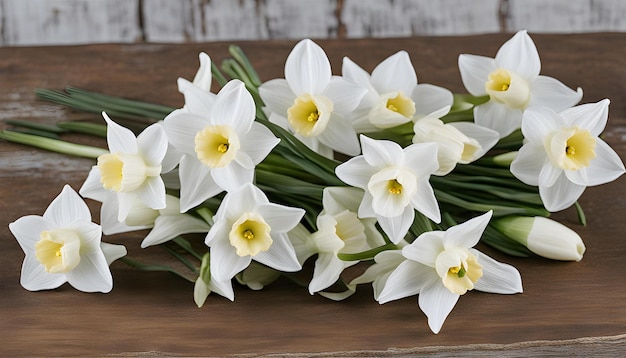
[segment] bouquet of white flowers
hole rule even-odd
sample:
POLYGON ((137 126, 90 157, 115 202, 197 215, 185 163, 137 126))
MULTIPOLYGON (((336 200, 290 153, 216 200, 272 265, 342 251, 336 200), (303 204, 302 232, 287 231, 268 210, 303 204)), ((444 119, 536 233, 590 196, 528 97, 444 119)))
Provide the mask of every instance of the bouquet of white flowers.
POLYGON ((67 282, 85 292, 109 292, 114 284, 108 265, 118 259, 139 269, 168 271, 195 282, 193 297, 200 308, 211 291, 234 301, 233 279, 257 291, 280 277, 313 264, 312 274, 303 283, 311 293, 340 301, 355 293, 359 285, 372 283, 375 299, 381 303, 415 295, 432 331, 437 334, 461 295, 472 289, 503 294, 522 293, 521 274, 512 266, 496 261, 473 247, 480 241, 505 253, 518 256, 540 255, 551 259, 579 261, 586 249, 578 234, 547 216, 574 205, 584 225, 584 214, 577 201, 586 187, 614 181, 626 170, 617 154, 599 137, 607 123, 609 101, 579 105, 583 90, 573 91, 554 78, 540 75, 540 60, 534 44, 526 32, 521 30, 501 47, 494 58, 462 54, 458 61, 462 80, 469 94, 454 94, 445 88, 419 83, 408 54, 402 50, 382 61, 370 74, 345 56, 340 76, 332 76, 331 65, 323 49, 309 39, 298 42, 285 61, 285 78, 262 82, 241 49, 231 46, 231 56, 219 69, 206 53, 200 53, 200 67, 193 81, 178 79, 178 88, 186 102, 178 109, 70 88, 64 91, 38 90, 40 97, 81 110, 102 113, 106 124, 64 122, 52 127, 17 121, 8 123, 29 129, 31 133, 3 130, 0 139, 97 159, 78 194, 67 185, 42 216, 25 216, 8 225, 25 253, 20 284, 30 291, 53 289, 67 282), (161 245, 192 272, 183 274, 165 262, 150 266, 128 257, 124 246, 102 243, 101 236, 140 230, 149 230, 140 247, 161 245), (62 130, 107 137, 108 149, 79 145, 49 137, 62 130), (81 196, 101 202, 100 224, 95 224, 81 196), (345 269, 361 263, 367 266, 355 277, 346 280, 345 269), (212 93, 212 81, 216 80, 221 90, 212 93))

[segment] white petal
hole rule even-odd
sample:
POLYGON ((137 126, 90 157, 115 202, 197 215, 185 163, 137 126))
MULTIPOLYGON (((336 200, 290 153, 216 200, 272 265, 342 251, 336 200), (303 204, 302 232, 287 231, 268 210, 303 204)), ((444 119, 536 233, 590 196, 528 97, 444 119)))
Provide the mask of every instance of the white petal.
POLYGON ((231 80, 223 87, 217 95, 216 101, 211 110, 211 120, 213 125, 226 125, 232 127, 235 132, 241 136, 248 132, 254 120, 256 111, 254 101, 251 95, 247 90, 242 82, 238 80, 231 80))
POLYGON ((367 162, 363 156, 357 156, 336 167, 335 172, 338 178, 347 184, 356 187, 363 189, 366 189, 371 176, 376 173, 377 169, 371 166, 367 162))
POLYGON ((257 206, 256 210, 262 215, 264 219, 271 228, 272 232, 284 233, 294 228, 299 222, 305 213, 303 209, 285 206, 277 204, 269 203, 267 204, 262 204, 257 206))
POLYGON ((127 225, 123 222, 118 221, 118 214, 119 204, 117 198, 117 196, 112 194, 112 199, 103 202, 101 206, 100 215, 100 223, 102 227, 102 233, 106 235, 112 235, 120 233, 128 232, 146 229, 152 227, 151 225, 133 226, 127 225))
POLYGON ((215 168, 211 169, 211 175, 216 184, 224 190, 228 192, 236 190, 245 184, 252 183, 254 175, 254 170, 252 169, 245 168, 238 163, 233 161, 229 164, 221 168, 215 168))
POLYGON ((475 217, 460 224, 450 227, 445 233, 443 237, 443 246, 446 248, 459 247, 467 249, 475 246, 479 241, 492 216, 493 211, 488 211, 488 212, 479 216, 475 217))
POLYGON ((159 166, 164 158, 168 148, 168 139, 164 130, 161 124, 157 123, 146 128, 137 138, 138 151, 143 160, 149 165, 154 166, 159 166))
POLYGON ((357 188, 341 187, 324 187, 322 203, 324 209, 328 213, 332 215, 338 214, 344 210, 348 210, 356 213, 364 195, 363 190, 357 188))
POLYGON ((211 66, 211 59, 206 53, 202 52, 199 55, 200 66, 193 80, 193 84, 205 91, 209 92, 211 88, 212 75, 211 66))
POLYGON ((111 193, 111 192, 103 188, 101 181, 101 173, 97 166, 93 166, 90 170, 87 178, 79 190, 80 195, 86 198, 92 199, 97 201, 104 202, 111 193))
POLYGON ((525 184, 536 186, 539 184, 539 176, 545 164, 550 165, 552 164, 547 163, 547 157, 545 151, 542 146, 539 146, 531 144, 522 145, 515 159, 511 163, 510 170, 513 175, 525 184))
POLYGON ((211 176, 209 169, 195 159, 188 156, 183 156, 180 165, 180 169, 179 173, 181 181, 180 203, 181 207, 181 212, 185 212, 203 202, 203 201, 212 197, 223 191, 223 189, 217 185, 211 176))
POLYGON ((525 138, 529 141, 543 146, 547 136, 565 126, 563 119, 554 111, 548 108, 542 107, 535 108, 529 108, 524 111, 522 118, 521 130, 525 138))
POLYGON ((133 207, 134 203, 137 199, 137 193, 133 192, 118 192, 116 194, 118 201, 118 216, 117 220, 121 222, 125 221, 133 207))
POLYGON ((341 273, 348 264, 348 267, 350 263, 339 259, 334 253, 325 253, 319 255, 315 263, 314 273, 308 288, 311 294, 321 291, 329 287, 337 281, 341 273))
POLYGON ((91 214, 88 207, 83 200, 70 186, 66 184, 59 195, 54 199, 43 214, 43 218, 53 223, 58 227, 65 227, 77 221, 86 221, 91 222, 91 214))
POLYGON ((441 222, 441 215, 433 189, 427 179, 421 179, 423 180, 418 180, 416 193, 411 198, 411 203, 412 207, 436 223, 441 222))
POLYGON ((127 250, 124 245, 113 244, 101 242, 100 247, 106 259, 107 265, 111 265, 111 263, 118 259, 127 255, 127 250))
POLYGON ((539 189, 540 196, 546 209, 551 212, 559 211, 570 207, 582 194, 586 187, 582 185, 578 185, 571 182, 566 175, 561 175, 552 187, 546 187, 540 186, 539 189))
POLYGON ((476 140, 479 144, 481 148, 474 155, 474 160, 482 157, 499 141, 499 133, 491 129, 477 125, 473 123, 459 121, 461 122, 453 122, 448 124, 457 129, 469 138, 476 140))
POLYGON ((433 268, 421 264, 413 261, 408 260, 401 263, 390 275, 387 280, 383 289, 377 299, 380 304, 407 297, 417 295, 425 283, 430 281, 436 273, 433 268))
POLYGON ((399 243, 404 237, 407 233, 409 228, 413 222, 415 214, 414 208, 408 206, 404 209, 402 214, 394 217, 386 217, 378 216, 377 218, 380 225, 383 230, 388 236, 391 241, 395 244, 399 243))
POLYGON ((292 106, 297 96, 293 92, 289 85, 285 79, 273 79, 262 84, 259 88, 259 94, 264 103, 271 112, 277 113, 286 117, 288 108, 292 106))
POLYGON ((35 245, 40 239, 41 232, 47 230, 54 229, 53 223, 49 222, 40 216, 33 215, 29 215, 20 218, 8 225, 11 232, 15 237, 24 252, 28 254, 35 251, 35 245))
POLYGON ((81 255, 80 264, 71 271, 66 274, 67 280, 74 288, 84 292, 99 292, 106 293, 110 292, 113 286, 113 280, 105 257, 101 250, 90 254, 81 255))
POLYGON ((387 93, 397 91, 402 91, 406 96, 410 96, 414 88, 417 84, 417 78, 415 71, 408 54, 406 51, 400 51, 383 60, 372 72, 371 77, 372 83, 379 93, 387 93))
POLYGON ((592 103, 584 104, 561 111, 559 114, 566 122, 568 126, 577 126, 583 129, 588 129, 593 136, 599 136, 605 128, 608 118, 608 109, 610 102, 607 98, 596 103, 592 103))
POLYGON ((241 143, 240 151, 245 152, 251 159, 254 165, 260 163, 272 150, 280 141, 270 130, 263 125, 257 122, 253 122, 250 130, 242 140, 241 143))
POLYGON ((344 56, 342 66, 342 76, 348 80, 358 84, 368 90, 362 101, 366 103, 366 104, 370 104, 378 98, 379 94, 377 90, 373 87, 370 80, 371 78, 368 72, 363 69, 350 59, 344 56))
POLYGON ((138 195, 142 203, 150 208, 157 210, 166 208, 165 193, 166 195, 165 187, 164 183, 160 176, 147 178, 142 186, 138 190, 138 195))
POLYGON ((428 324, 433 333, 438 334, 445 320, 454 307, 460 296, 457 294, 453 293, 444 286, 439 278, 435 279, 433 276, 433 280, 427 283, 420 292, 418 299, 419 307, 425 313, 428 318, 428 324))
POLYGON ((500 138, 507 136, 516 129, 520 128, 522 120, 522 110, 518 109, 510 109, 505 105, 491 100, 483 104, 479 105, 474 108, 474 116, 476 124, 492 129, 500 133, 500 138))
POLYGON ((103 117, 107 125, 107 141, 109 149, 111 153, 121 153, 136 154, 138 150, 137 145, 137 141, 135 135, 128 129, 119 125, 111 120, 105 112, 102 112, 103 117))
POLYGON ((215 103, 216 95, 208 92, 202 89, 185 79, 179 78, 177 82, 179 91, 184 95, 185 104, 184 105, 184 109, 188 112, 203 116, 208 116, 214 103, 215 103))
POLYGON ((483 274, 474 285, 475 290, 492 293, 505 294, 511 294, 523 292, 521 276, 516 268, 507 264, 501 263, 482 253, 477 250, 473 249, 471 251, 477 258, 478 263, 482 266, 482 270, 483 274))
POLYGON ((510 70, 529 80, 533 79, 539 75, 541 66, 538 52, 534 43, 525 30, 517 32, 512 38, 503 44, 496 54, 495 59, 498 67, 510 70))
POLYGON ((166 117, 163 124, 167 134, 169 142, 179 151, 185 154, 195 156, 195 136, 207 126, 211 124, 207 118, 194 114, 181 111, 175 111, 166 117))
POLYGON ((270 203, 262 190, 250 183, 247 183, 235 191, 229 192, 222 201, 216 215, 219 217, 222 215, 230 220, 237 221, 243 212, 249 212, 256 211, 258 207, 270 203))
POLYGON ((319 141, 326 146, 331 148, 340 153, 352 156, 358 155, 361 151, 355 130, 352 127, 350 122, 336 114, 334 114, 323 133, 318 136, 319 141))
POLYGON ((426 143, 417 143, 410 145, 404 149, 404 156, 403 165, 410 168, 418 178, 428 177, 428 176, 436 171, 439 167, 437 156, 438 148, 437 144, 431 142, 426 143))
POLYGON ((216 278, 216 280, 223 281, 231 280, 235 275, 243 270, 251 263, 251 256, 244 256, 242 257, 237 255, 234 247, 230 243, 227 236, 217 238, 211 241, 211 248, 210 271, 212 276, 216 278))
POLYGON ((44 268, 34 256, 27 255, 22 265, 20 281, 21 285, 26 289, 30 291, 35 291, 53 289, 58 287, 67 281, 67 280, 64 274, 51 274, 46 272, 44 268))
POLYGON ((209 288, 213 291, 226 298, 230 300, 230 301, 234 301, 234 292, 232 286, 232 280, 218 280, 212 276, 209 284, 209 288))
POLYGON ((410 244, 402 248, 402 255, 406 258, 434 268, 435 266, 437 256, 445 249, 442 241, 444 233, 443 231, 429 231, 423 233, 410 244))
POLYGON ((555 183, 564 172, 563 169, 554 166, 549 162, 545 162, 539 174, 538 181, 538 186, 542 186, 547 187, 553 186, 555 183))
POLYGON ((293 247, 286 234, 282 233, 271 235, 273 241, 270 247, 267 251, 261 252, 254 256, 254 260, 265 265, 280 271, 291 272, 299 271, 302 267, 299 263, 293 247))
POLYGON ((420 84, 415 87, 412 94, 409 94, 415 103, 416 111, 416 115, 427 115, 437 111, 445 107, 451 106, 453 102, 453 94, 448 89, 430 84, 420 84))
POLYGON ((90 222, 78 222, 68 228, 75 231, 80 235, 81 240, 80 254, 88 253, 92 253, 97 251, 101 251, 100 244, 102 236, 102 231, 100 225, 89 221, 90 222))
POLYGON ((329 82, 323 94, 333 102, 333 111, 338 113, 345 117, 350 116, 352 111, 358 106, 361 100, 368 90, 362 86, 349 81, 341 77, 333 76, 329 82))
POLYGON ((373 197, 369 192, 365 192, 363 196, 363 198, 358 210, 358 217, 361 218, 375 218, 378 216, 377 215, 373 208, 373 197))
POLYGON ((558 112, 571 107, 577 104, 581 100, 583 93, 581 88, 575 91, 566 86, 561 82, 551 77, 545 76, 538 76, 531 84, 531 96, 528 105, 530 107, 548 107, 558 112))
POLYGON ((587 186, 594 186, 610 182, 616 179, 624 173, 625 169, 623 164, 618 154, 605 142, 599 138, 596 138, 596 148, 595 146, 596 157, 590 163, 589 167, 586 169, 588 177, 588 181, 587 186))
POLYGON ((481 56, 466 54, 461 54, 458 59, 458 64, 462 80, 465 87, 469 93, 475 96, 482 96, 487 94, 485 86, 488 79, 489 74, 497 69, 495 59, 481 56))
POLYGON ((165 216, 159 216, 155 221, 154 227, 141 243, 142 248, 163 243, 180 235, 188 233, 208 233, 210 226, 204 221, 190 215, 186 215, 165 216))
POLYGON ((331 68, 330 63, 325 53, 321 47, 309 39, 306 39, 299 42, 293 49, 287 58, 285 66, 285 78, 297 96, 306 93, 313 95, 321 94, 323 92, 331 78, 331 68))
POLYGON ((404 158, 404 153, 401 147, 395 142, 387 140, 374 140, 361 134, 360 139, 364 158, 371 167, 384 168, 397 163, 404 158))

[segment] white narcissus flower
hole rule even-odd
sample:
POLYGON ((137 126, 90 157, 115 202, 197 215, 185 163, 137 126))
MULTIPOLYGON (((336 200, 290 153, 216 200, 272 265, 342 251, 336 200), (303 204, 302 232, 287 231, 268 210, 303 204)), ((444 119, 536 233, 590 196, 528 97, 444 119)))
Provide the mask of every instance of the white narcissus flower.
POLYGON ((245 269, 253 260, 280 271, 293 272, 302 269, 294 249, 286 233, 296 226, 304 214, 304 210, 271 203, 262 191, 250 183, 241 186, 239 190, 228 193, 223 200, 214 218, 214 223, 207 235, 205 241, 211 252, 210 269, 211 275, 220 281, 232 279, 235 275, 245 269))
POLYGON ((336 174, 339 179, 352 186, 363 189, 365 193, 358 210, 358 216, 362 218, 375 217, 384 231, 393 243, 397 243, 404 238, 414 219, 416 210, 435 222, 440 222, 441 218, 437 201, 429 181, 430 176, 440 167, 437 160, 437 145, 433 143, 425 143, 413 144, 403 149, 395 142, 383 140, 375 140, 361 135, 363 154, 353 158, 339 165, 336 169, 336 174))
POLYGON ((442 111, 437 111, 415 121, 413 129, 414 133, 412 140, 413 143, 419 143, 432 142, 437 143, 438 147, 437 155, 439 164, 439 168, 434 174, 440 176, 448 174, 455 168, 457 164, 468 164, 480 158, 498 142, 499 138, 498 132, 469 122, 463 122, 443 123, 439 118, 447 113, 447 109, 442 111))
POLYGON ((67 184, 61 192, 51 203, 42 216, 31 215, 22 217, 9 224, 9 228, 17 240, 25 254, 21 275, 21 284, 26 290, 35 291, 56 288, 67 282, 78 290, 86 292, 111 292, 113 282, 109 267, 110 263, 126 254, 126 249, 121 245, 106 244, 101 242, 101 227, 91 221, 91 214, 83 199, 67 184))
POLYGON ((322 48, 308 38, 297 43, 286 60, 285 69, 285 79, 276 79, 263 83, 259 88, 259 93, 270 114, 269 120, 293 131, 296 137, 313 150, 325 156, 332 157, 334 151, 350 155, 358 155, 360 150, 357 136, 349 117, 367 90, 343 78, 331 75, 331 64, 322 48))
POLYGON ((79 191, 82 196, 100 201, 107 196, 107 192, 116 194, 118 206, 118 221, 124 221, 129 214, 134 202, 138 200, 146 206, 156 210, 165 208, 165 185, 160 175, 163 171, 162 162, 165 157, 168 147, 166 134, 160 124, 154 124, 148 127, 136 137, 130 130, 115 123, 103 111, 103 116, 107 124, 107 138, 109 153, 99 156, 97 165, 92 168, 87 178, 79 191))
POLYGON ((439 332, 446 318, 453 308, 461 295, 472 289, 491 293, 510 294, 522 292, 521 276, 514 267, 496 261, 473 248, 478 242, 492 215, 492 211, 443 231, 433 231, 424 233, 402 249, 402 255, 405 259, 388 277, 377 299, 381 304, 417 294, 420 309, 427 315, 429 326, 434 333, 439 332))
POLYGON ((337 256, 338 253, 359 253, 385 244, 383 237, 375 227, 376 219, 372 218, 365 218, 361 219, 357 216, 358 208, 363 196, 363 191, 356 188, 328 187, 323 190, 323 210, 317 218, 317 231, 312 234, 310 240, 316 247, 317 256, 312 280, 309 285, 309 292, 313 294, 329 287, 338 280, 343 270, 358 263, 360 261, 344 261, 337 256))
POLYGON ((343 77, 367 88, 367 92, 354 112, 353 117, 353 126, 358 132, 365 133, 398 126, 430 113, 444 108, 449 110, 453 102, 453 94, 445 88, 427 84, 418 84, 415 70, 406 51, 400 51, 386 59, 374 68, 371 75, 347 57, 343 58, 342 73, 343 77))
POLYGON ((534 253, 543 257, 556 260, 569 261, 580 261, 586 249, 581 237, 576 232, 564 225, 554 220, 544 217, 511 216, 502 218, 494 221, 493 226, 508 237, 522 244, 534 253))
POLYGON ((475 123, 498 131, 501 138, 506 136, 521 126, 522 114, 526 109, 545 106, 556 111, 560 111, 575 105, 582 97, 582 90, 573 91, 557 80, 551 77, 539 75, 541 65, 538 53, 534 43, 526 31, 522 30, 518 32, 509 40, 501 46, 494 58, 465 54, 460 55, 458 61, 460 72, 464 85, 470 94, 477 96, 489 95, 489 101, 474 108, 475 123))
MULTIPOLYGON (((166 117, 164 126, 170 141, 183 155, 179 168, 181 191, 181 211, 186 211, 223 191, 232 191, 253 180, 255 166, 262 161, 279 142, 269 129, 255 121, 255 102, 240 80, 232 80, 224 86, 218 94, 213 105, 204 109, 200 106, 175 111, 166 117)), ((189 96, 210 96, 205 93, 196 93, 189 96)))
POLYGON ((540 195, 546 209, 552 212, 563 210, 576 202, 587 186, 595 186, 613 181, 624 173, 625 168, 620 158, 599 136, 607 124, 609 100, 605 99, 597 103, 580 105, 558 113, 546 108, 532 108, 525 111, 522 126, 522 132, 526 141, 511 164, 510 170, 519 180, 529 185, 538 186, 540 195))

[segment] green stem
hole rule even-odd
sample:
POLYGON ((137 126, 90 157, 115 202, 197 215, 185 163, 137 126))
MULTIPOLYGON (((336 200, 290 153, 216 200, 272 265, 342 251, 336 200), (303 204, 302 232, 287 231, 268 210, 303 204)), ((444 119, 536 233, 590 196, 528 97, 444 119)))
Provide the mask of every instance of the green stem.
POLYGON ((101 148, 71 143, 60 140, 20 133, 12 131, 5 130, 0 133, 0 138, 8 141, 27 145, 59 153, 70 155, 95 159, 104 154, 108 153, 108 151, 101 148))
POLYGON ((338 258, 344 261, 360 261, 373 259, 378 253, 389 250, 395 250, 399 249, 396 244, 388 243, 388 244, 381 246, 365 251, 358 253, 351 254, 345 253, 337 253, 338 258))

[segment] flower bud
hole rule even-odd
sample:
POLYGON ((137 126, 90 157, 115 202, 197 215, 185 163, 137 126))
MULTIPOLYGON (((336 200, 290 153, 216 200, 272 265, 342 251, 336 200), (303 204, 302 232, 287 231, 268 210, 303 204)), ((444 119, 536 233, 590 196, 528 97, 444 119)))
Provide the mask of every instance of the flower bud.
POLYGON ((531 251, 536 254, 550 259, 568 261, 580 261, 586 249, 581 237, 574 231, 559 222, 543 217, 507 217, 497 220, 492 223, 495 228, 510 238, 524 245, 531 251))

